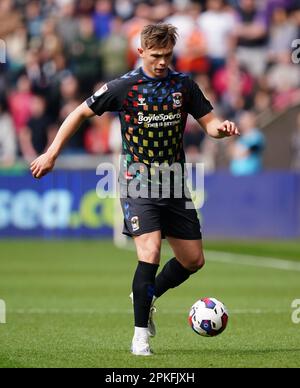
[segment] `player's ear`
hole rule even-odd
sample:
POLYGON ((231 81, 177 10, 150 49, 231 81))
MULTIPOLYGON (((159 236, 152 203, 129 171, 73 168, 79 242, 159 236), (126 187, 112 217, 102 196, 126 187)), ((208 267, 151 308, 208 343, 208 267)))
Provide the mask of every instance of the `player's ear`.
POLYGON ((144 50, 144 49, 140 47, 139 49, 138 47, 138 52, 141 58, 142 56, 143 58, 144 50))

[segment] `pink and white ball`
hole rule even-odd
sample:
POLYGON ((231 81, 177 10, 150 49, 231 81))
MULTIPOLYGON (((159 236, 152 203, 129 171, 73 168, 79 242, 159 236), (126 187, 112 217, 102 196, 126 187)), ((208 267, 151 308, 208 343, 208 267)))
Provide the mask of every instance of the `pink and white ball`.
POLYGON ((216 336, 222 333, 225 329, 227 325, 228 321, 228 313, 226 308, 224 304, 215 298, 202 298, 193 304, 190 311, 189 316, 189 323, 192 329, 198 334, 202 336, 211 337, 216 336))

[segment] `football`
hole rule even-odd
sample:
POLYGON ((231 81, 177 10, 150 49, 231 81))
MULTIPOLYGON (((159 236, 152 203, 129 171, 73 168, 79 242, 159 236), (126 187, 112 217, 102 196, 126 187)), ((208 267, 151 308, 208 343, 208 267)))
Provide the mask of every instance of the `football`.
POLYGON ((216 336, 222 333, 225 329, 227 325, 228 321, 228 313, 226 308, 223 303, 215 298, 207 297, 199 300, 194 303, 190 310, 189 317, 189 323, 192 329, 199 335, 207 337, 211 337, 216 336))

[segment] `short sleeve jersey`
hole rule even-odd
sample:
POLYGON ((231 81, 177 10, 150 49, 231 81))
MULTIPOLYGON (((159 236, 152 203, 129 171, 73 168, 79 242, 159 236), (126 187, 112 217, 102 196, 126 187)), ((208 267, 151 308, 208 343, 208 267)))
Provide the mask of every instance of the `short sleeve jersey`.
POLYGON ((93 110, 95 114, 100 115, 107 111, 118 112, 120 117, 121 127, 123 154, 126 161, 126 175, 132 163, 141 163, 145 165, 156 165, 166 163, 170 165, 176 163, 185 164, 185 157, 183 146, 183 136, 188 115, 191 114, 196 120, 212 111, 212 107, 196 83, 191 79, 187 75, 169 70, 167 77, 163 78, 151 78, 144 73, 143 69, 139 68, 105 85, 86 101, 88 106, 93 110))

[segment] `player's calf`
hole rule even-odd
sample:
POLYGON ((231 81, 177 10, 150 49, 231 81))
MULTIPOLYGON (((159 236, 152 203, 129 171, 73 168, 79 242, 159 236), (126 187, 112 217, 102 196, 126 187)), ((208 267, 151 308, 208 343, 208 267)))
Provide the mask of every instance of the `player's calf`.
POLYGON ((162 270, 156 278, 155 281, 155 289, 154 294, 157 298, 164 294, 168 289, 177 287, 188 279, 193 273, 197 272, 199 268, 203 266, 203 261, 196 261, 195 263, 191 263, 189 270, 181 264, 176 258, 172 258, 171 260, 166 263, 162 270))

